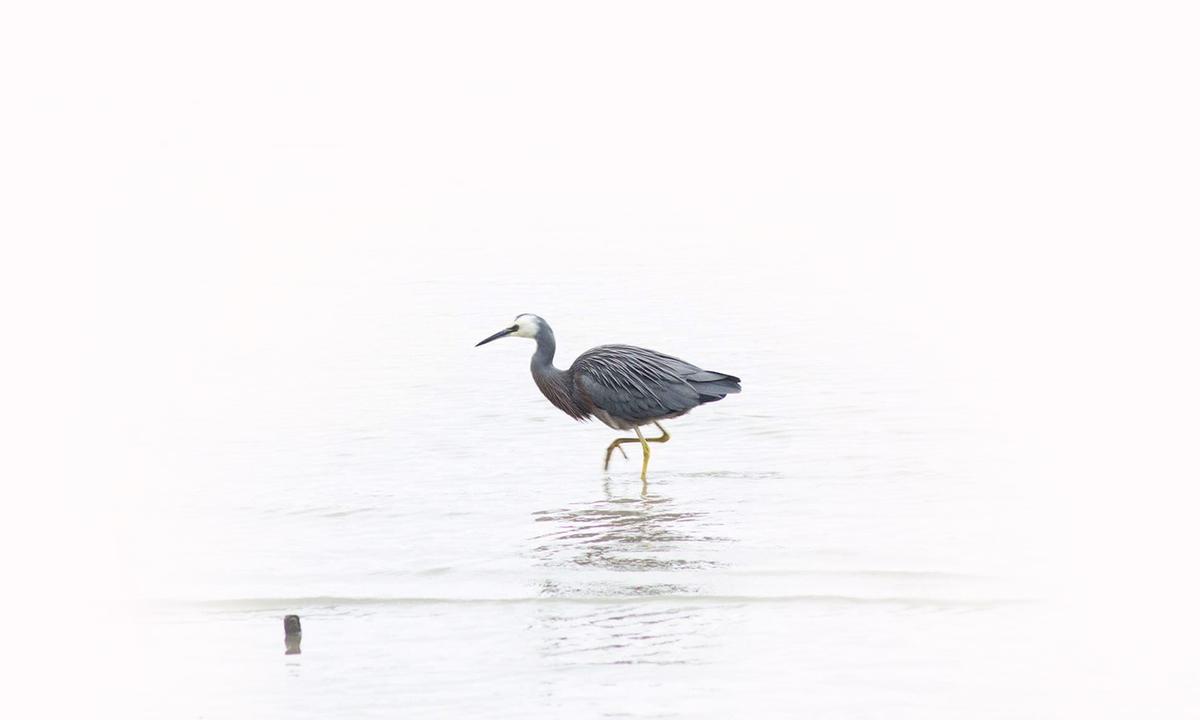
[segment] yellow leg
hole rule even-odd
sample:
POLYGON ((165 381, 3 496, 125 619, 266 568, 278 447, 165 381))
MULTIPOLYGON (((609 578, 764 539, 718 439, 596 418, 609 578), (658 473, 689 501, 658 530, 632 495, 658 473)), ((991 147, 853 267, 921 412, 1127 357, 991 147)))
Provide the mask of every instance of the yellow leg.
POLYGON ((646 471, 649 459, 649 449, 647 443, 651 442, 664 443, 670 439, 670 434, 655 420, 654 425, 662 432, 661 436, 653 438, 645 438, 640 431, 640 428, 635 427, 634 430, 638 437, 634 438, 619 438, 615 440, 608 446, 605 459, 604 469, 607 471, 613 449, 620 450, 624 456, 624 450, 619 446, 628 443, 638 442, 642 444, 644 452, 644 458, 642 475, 642 479, 646 480, 646 471))
POLYGON ((650 454, 650 450, 646 439, 642 434, 639 427, 633 427, 643 448, 643 464, 641 478, 645 483, 650 454))
POLYGON ((604 468, 607 471, 611 456, 614 449, 620 450, 624 456, 625 455, 624 450, 618 446, 622 444, 627 443, 638 442, 638 438, 619 438, 615 440, 608 446, 605 459, 604 468))

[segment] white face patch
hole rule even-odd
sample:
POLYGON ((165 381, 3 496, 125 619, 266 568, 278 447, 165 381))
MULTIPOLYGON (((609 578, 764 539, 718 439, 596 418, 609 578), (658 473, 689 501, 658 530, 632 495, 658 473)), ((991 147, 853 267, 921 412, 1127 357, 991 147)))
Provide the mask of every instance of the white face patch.
POLYGON ((540 325, 538 317, 530 314, 523 314, 516 317, 514 322, 518 329, 512 335, 518 337, 531 338, 535 337, 540 325))

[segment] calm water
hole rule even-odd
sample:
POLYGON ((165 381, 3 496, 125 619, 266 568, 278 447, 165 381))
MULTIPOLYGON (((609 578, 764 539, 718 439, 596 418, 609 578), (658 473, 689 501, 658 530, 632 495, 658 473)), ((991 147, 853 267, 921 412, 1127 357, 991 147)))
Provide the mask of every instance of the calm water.
POLYGON ((206 3, 200 13, 181 3, 24 3, 3 18, 3 123, 0 398, 0 718, 835 718, 1183 718, 1200 709, 1200 626, 1197 282, 1197 132, 1195 12, 1185 3, 1079 5, 752 4, 638 3, 635 14, 562 3, 206 3), (545 316, 557 331, 561 366, 596 343, 642 344, 744 379, 744 392, 667 424, 673 440, 656 447, 645 489, 634 458, 600 470, 609 428, 572 422, 540 397, 528 375, 529 342, 472 346, 524 311, 545 316), (303 617, 303 655, 284 656, 282 617, 303 617))
POLYGON ((802 290, 789 273, 746 276, 737 298, 706 293, 700 273, 664 278, 649 297, 608 296, 600 313, 573 306, 578 292, 573 283, 491 279, 485 284, 370 275, 358 287, 338 281, 301 288, 260 317, 229 316, 175 351, 187 359, 158 379, 164 387, 186 388, 169 409, 147 400, 163 421, 147 424, 143 442, 158 478, 139 505, 133 580, 142 614, 134 636, 149 673, 137 696, 145 714, 162 717, 353 717, 406 715, 486 717, 731 717, 751 707, 758 716, 922 717, 1002 716, 1038 702, 1028 655, 1035 594, 1021 579, 1012 486, 997 481, 970 414, 939 379, 926 348, 824 283, 802 290), (744 392, 667 424, 674 439, 653 449, 649 485, 642 487, 635 458, 601 471, 603 449, 615 433, 597 423, 576 425, 540 397, 527 373, 532 344, 515 339, 475 349, 473 343, 527 310, 543 314, 558 332, 560 367, 591 344, 620 341, 649 345, 744 379, 744 392), (283 656, 282 616, 303 617, 303 655, 283 656))

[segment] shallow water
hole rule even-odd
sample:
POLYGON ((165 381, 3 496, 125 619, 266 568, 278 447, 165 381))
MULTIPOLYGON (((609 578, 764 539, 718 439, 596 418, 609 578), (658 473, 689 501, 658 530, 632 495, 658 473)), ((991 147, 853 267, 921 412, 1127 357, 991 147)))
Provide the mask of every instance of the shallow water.
POLYGON ((730 9, 639 3, 636 17, 549 4, 388 3, 331 9, 244 2, 190 13, 173 4, 26 3, 5 25, 5 152, 0 377, 1 717, 460 717, 1179 718, 1200 705, 1200 576, 1195 572, 1200 336, 1195 331, 1196 150, 1194 19, 1162 9, 1020 8, 765 4, 730 9), (544 315, 557 330, 561 364, 599 342, 642 344, 744 379, 745 392, 672 422, 643 489, 634 459, 599 469, 610 430, 569 421, 538 396, 527 374, 528 343, 473 344, 523 311, 544 315), (283 656, 283 614, 303 616, 304 654, 283 656))
MULTIPOLYGON (((541 283, 536 307, 521 281, 488 282, 482 291, 458 280, 374 279, 357 289, 340 284, 250 323, 251 348, 219 343, 186 345, 188 382, 165 375, 163 385, 193 389, 144 439, 161 481, 143 490, 136 528, 137 653, 153 660, 138 705, 147 716, 350 718, 404 713, 482 717, 728 717, 752 708, 758 716, 923 717, 999 716, 1038 701, 1027 662, 1036 592, 1023 581, 1012 518, 1020 500, 1011 486, 996 482, 971 416, 922 364, 921 346, 880 319, 847 310, 826 284, 798 290, 790 275, 767 272, 735 298, 706 296, 688 273, 659 281, 661 299, 688 298, 687 327, 671 326, 637 300, 613 296, 600 317, 560 317, 577 292, 571 283, 541 283), (542 312, 558 332, 561 367, 588 345, 617 340, 649 345, 743 379, 745 391, 668 424, 673 440, 653 449, 648 485, 638 481, 639 458, 615 458, 610 473, 599 466, 613 432, 597 423, 578 425, 541 399, 527 373, 530 344, 520 340, 470 347, 518 312, 542 312), (282 616, 303 618, 303 655, 283 656, 282 616)), ((240 334, 236 326, 215 331, 217 339, 240 334)))

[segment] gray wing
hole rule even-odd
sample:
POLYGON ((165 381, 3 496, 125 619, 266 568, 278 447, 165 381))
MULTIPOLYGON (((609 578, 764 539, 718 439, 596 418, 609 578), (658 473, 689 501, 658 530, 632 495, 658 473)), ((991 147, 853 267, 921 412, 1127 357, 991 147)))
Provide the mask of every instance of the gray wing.
POLYGON ((627 420, 642 421, 682 414, 702 403, 719 399, 728 393, 741 391, 736 377, 704 370, 677 358, 643 348, 625 345, 604 345, 592 349, 579 356, 570 369, 577 387, 592 404, 613 416, 627 420))

